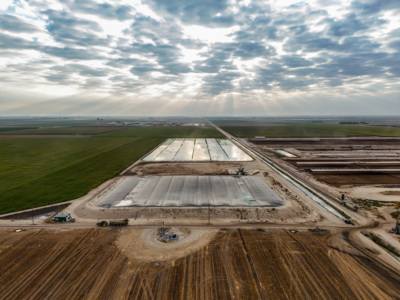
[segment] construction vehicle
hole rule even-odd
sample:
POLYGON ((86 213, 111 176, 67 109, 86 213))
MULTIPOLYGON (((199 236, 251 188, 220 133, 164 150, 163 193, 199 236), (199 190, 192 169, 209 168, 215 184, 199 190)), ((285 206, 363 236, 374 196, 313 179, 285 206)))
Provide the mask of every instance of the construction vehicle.
POLYGON ((246 175, 246 173, 243 166, 240 166, 237 171, 237 175, 246 175))
POLYGON ((126 219, 124 220, 116 220, 108 222, 104 220, 97 223, 96 225, 100 227, 104 227, 111 226, 116 227, 127 226, 129 221, 130 220, 126 219))

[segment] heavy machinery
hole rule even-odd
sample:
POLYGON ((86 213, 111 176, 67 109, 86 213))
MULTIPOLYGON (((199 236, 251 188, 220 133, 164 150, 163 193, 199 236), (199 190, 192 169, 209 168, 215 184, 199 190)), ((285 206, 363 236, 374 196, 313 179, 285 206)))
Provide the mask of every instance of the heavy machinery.
POLYGON ((246 173, 243 166, 241 166, 238 168, 237 175, 246 175, 246 173))
POLYGON ((100 227, 104 227, 111 226, 116 227, 127 226, 129 221, 130 220, 126 219, 124 220, 116 220, 108 222, 104 220, 97 223, 96 225, 100 227))

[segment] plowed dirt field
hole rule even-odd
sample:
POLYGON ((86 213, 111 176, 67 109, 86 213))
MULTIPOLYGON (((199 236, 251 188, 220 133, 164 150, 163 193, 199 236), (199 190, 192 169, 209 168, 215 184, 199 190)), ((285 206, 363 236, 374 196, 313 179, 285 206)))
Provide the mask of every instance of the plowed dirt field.
POLYGON ((107 229, 100 229, 60 231, 46 230, 30 230, 17 233, 9 230, 0 230, 0 299, 7 299, 398 299, 400 292, 400 275, 355 249, 342 239, 343 247, 338 246, 337 235, 334 246, 330 233, 292 233, 288 231, 267 232, 260 230, 220 230, 212 241, 198 251, 185 257, 174 260, 149 262, 128 258, 118 250, 115 242, 121 230, 125 231, 130 229, 107 229))

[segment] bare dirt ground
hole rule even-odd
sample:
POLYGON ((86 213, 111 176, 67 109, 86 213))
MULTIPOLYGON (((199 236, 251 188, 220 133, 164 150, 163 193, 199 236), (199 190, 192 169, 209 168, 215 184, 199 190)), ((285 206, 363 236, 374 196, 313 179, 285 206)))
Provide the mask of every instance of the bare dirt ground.
POLYGON ((354 146, 356 147, 360 145, 364 146, 379 147, 383 146, 387 148, 398 148, 400 140, 399 138, 381 137, 372 137, 368 138, 364 137, 354 137, 350 138, 275 138, 255 139, 251 139, 252 142, 259 145, 264 145, 278 147, 292 147, 296 148, 301 147, 313 147, 317 148, 325 145, 337 147, 346 146, 354 146))
POLYGON ((362 138, 354 138, 346 139, 324 139, 304 142, 300 141, 279 141, 280 145, 275 145, 279 142, 268 141, 262 144, 252 145, 257 149, 261 151, 271 159, 278 161, 295 172, 300 176, 311 182, 315 185, 326 191, 330 194, 339 196, 343 193, 350 198, 359 199, 370 199, 382 201, 394 201, 400 186, 400 175, 388 172, 377 174, 314 174, 310 172, 298 171, 302 168, 365 168, 372 169, 397 168, 399 151, 398 143, 398 139, 372 138, 368 139, 362 138), (277 158, 274 154, 275 149, 282 149, 298 156, 297 158, 277 158), (352 161, 355 164, 345 165, 326 165, 326 163, 331 161, 340 162, 352 161), (322 165, 297 165, 296 161, 305 162, 320 162, 322 165), (372 161, 377 164, 362 165, 362 162, 370 162, 372 161), (371 146, 370 150, 365 150, 364 146, 371 146), (322 149, 326 146, 329 146, 329 151, 322 149), (394 162, 392 165, 385 162, 394 162), (349 147, 353 147, 344 149, 343 147, 349 147))
POLYGON ((228 175, 227 169, 237 170, 240 166, 244 166, 246 170, 254 169, 258 170, 264 167, 259 162, 255 161, 251 161, 249 162, 218 162, 184 163, 175 162, 165 163, 145 163, 134 165, 130 170, 125 173, 127 175, 137 175, 141 176, 150 175, 165 175, 163 176, 170 175, 228 175))
POLYGON ((158 239, 159 230, 154 228, 144 229, 124 229, 116 240, 117 247, 128 257, 134 260, 147 261, 147 262, 156 261, 168 261, 173 260, 190 255, 190 254, 199 250, 207 245, 212 240, 213 240, 218 231, 217 229, 194 228, 181 228, 173 227, 168 230, 178 235, 180 239, 171 241, 165 241, 158 239))
POLYGON ((379 193, 383 195, 398 196, 400 196, 400 190, 392 190, 390 191, 380 191, 379 193))
POLYGON ((331 185, 339 187, 352 185, 355 186, 363 185, 364 186, 379 184, 388 184, 386 185, 400 184, 400 174, 341 174, 343 175, 335 174, 329 174, 325 175, 313 175, 318 179, 327 183, 331 185))
POLYGON ((349 186, 350 187, 345 186, 341 187, 341 190, 345 191, 348 196, 353 198, 370 199, 382 201, 400 201, 400 186, 395 187, 391 187, 376 185, 371 186, 357 186, 359 187, 349 186))
POLYGON ((377 254, 355 247, 340 234, 280 231, 248 230, 233 229, 209 232, 211 238, 203 239, 206 232, 193 235, 194 240, 201 239, 205 242, 192 252, 179 258, 167 255, 175 250, 168 249, 163 245, 149 244, 165 255, 159 261, 157 255, 145 260, 128 252, 135 250, 133 241, 140 239, 143 244, 148 233, 136 234, 128 228, 56 231, 52 230, 30 230, 16 233, 8 230, 0 230, 0 290, 2 299, 183 299, 397 299, 400 292, 400 274, 385 264, 371 258, 377 254), (126 241, 121 244, 123 239, 132 239, 132 244, 126 241), (122 244, 127 248, 120 251, 122 244))

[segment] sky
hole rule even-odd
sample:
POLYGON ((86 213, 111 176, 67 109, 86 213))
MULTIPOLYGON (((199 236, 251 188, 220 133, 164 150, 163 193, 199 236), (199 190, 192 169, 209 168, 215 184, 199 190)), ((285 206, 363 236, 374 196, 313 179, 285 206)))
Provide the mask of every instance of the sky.
POLYGON ((267 1, 201 0, 0 0, 0 116, 28 115, 121 116, 232 116, 345 115, 398 115, 400 110, 400 0, 350 0, 336 1, 314 0, 273 0, 267 1))

